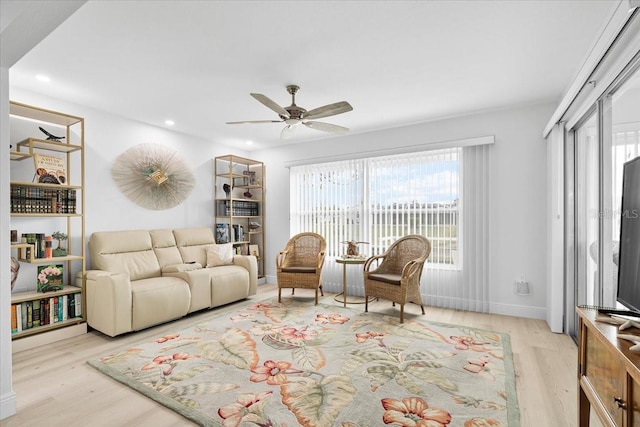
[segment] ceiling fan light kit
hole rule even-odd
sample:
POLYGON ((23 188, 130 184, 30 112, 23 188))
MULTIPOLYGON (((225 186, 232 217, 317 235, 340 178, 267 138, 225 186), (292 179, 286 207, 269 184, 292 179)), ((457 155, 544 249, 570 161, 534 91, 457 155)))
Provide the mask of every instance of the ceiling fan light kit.
POLYGON ((286 107, 282 107, 278 104, 263 94, 255 93, 249 94, 255 99, 273 111, 277 113, 281 120, 255 120, 228 122, 226 124, 244 124, 267 123, 286 123, 280 135, 281 139, 288 139, 292 137, 297 126, 301 124, 309 128, 339 135, 347 133, 349 129, 345 127, 328 123, 313 121, 316 119, 341 114, 353 110, 353 108, 347 101, 342 101, 316 108, 309 111, 295 104, 295 96, 300 88, 296 85, 287 85, 287 92, 291 95, 292 99, 291 105, 286 107))

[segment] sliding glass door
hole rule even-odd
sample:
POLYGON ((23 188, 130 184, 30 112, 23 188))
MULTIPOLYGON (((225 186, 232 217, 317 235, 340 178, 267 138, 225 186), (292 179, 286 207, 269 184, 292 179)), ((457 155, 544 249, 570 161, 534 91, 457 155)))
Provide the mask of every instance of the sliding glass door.
MULTIPOLYGON (((576 305, 591 305, 615 307, 618 270, 618 246, 620 233, 622 173, 624 163, 640 155, 640 75, 638 62, 626 71, 592 109, 589 114, 572 129, 574 165, 573 188, 568 188, 568 193, 573 195, 573 211, 567 208, 567 215, 574 215, 567 223, 573 223, 573 230, 568 234, 573 235, 573 258, 566 264, 573 269, 566 272, 568 293, 567 300, 574 300, 576 305)), ((567 324, 568 333, 575 336, 575 320, 572 315, 567 324)))
POLYGON ((599 222, 596 214, 599 208, 599 144, 597 136, 597 114, 593 113, 574 133, 575 141, 575 203, 575 227, 576 280, 579 285, 576 291, 576 301, 577 305, 587 304, 592 305, 598 304, 600 300, 597 280, 597 253, 599 230, 599 222))

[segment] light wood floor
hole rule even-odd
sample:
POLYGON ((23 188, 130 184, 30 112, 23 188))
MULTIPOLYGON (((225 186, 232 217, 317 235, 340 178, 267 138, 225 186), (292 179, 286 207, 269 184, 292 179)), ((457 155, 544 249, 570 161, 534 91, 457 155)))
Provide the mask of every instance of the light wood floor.
MULTIPOLYGON (((52 427, 59 426, 179 426, 192 425, 189 421, 129 388, 107 377, 86 364, 87 360, 96 358, 124 346, 173 330, 178 326, 186 326, 209 315, 209 310, 174 322, 116 338, 111 338, 94 331, 82 336, 55 343, 44 348, 28 350, 13 355, 13 388, 17 395, 17 414, 0 422, 5 427, 24 426, 52 427)), ((521 412, 521 427, 555 426, 560 427, 575 427, 577 415, 577 348, 570 336, 551 333, 545 321, 426 307, 425 319, 439 321, 504 332, 510 334, 515 363, 518 399, 521 412)), ((380 313, 399 314, 388 301, 371 302, 368 310, 380 313)), ((261 300, 275 293, 275 285, 262 285, 252 299, 261 300)), ((407 318, 421 317, 419 307, 409 303, 405 308, 407 318)), ((295 298, 312 300, 312 292, 308 290, 296 290, 295 298)), ((335 304, 332 294, 325 293, 322 302, 335 304)), ((283 292, 283 298, 291 298, 288 290, 283 292)))

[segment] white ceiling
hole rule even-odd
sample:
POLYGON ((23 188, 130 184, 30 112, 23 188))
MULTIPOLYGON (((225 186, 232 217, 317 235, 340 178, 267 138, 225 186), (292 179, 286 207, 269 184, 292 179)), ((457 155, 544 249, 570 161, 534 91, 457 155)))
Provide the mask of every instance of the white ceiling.
MULTIPOLYGON (((10 85, 166 128, 165 119, 175 120, 174 130, 247 150, 267 148, 284 143, 278 137, 283 124, 225 125, 226 121, 278 119, 277 115, 248 95, 252 92, 262 93, 285 107, 291 100, 284 87, 289 83, 301 86, 295 102, 308 110, 342 100, 350 101, 354 111, 318 120, 349 127, 353 134, 520 104, 558 101, 578 70, 615 4, 613 0, 462 1, 89 1, 10 69, 10 85), (51 77, 49 84, 35 80, 36 73, 51 77), (252 148, 244 146, 247 139, 255 142, 252 148)), ((300 127, 291 143, 329 137, 327 133, 300 127)))

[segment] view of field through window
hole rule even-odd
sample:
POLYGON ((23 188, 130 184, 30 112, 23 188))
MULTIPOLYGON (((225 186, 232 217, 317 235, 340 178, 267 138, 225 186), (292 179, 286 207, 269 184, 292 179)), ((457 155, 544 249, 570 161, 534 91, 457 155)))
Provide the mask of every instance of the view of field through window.
POLYGON ((432 253, 427 262, 433 264, 452 265, 457 264, 457 252, 459 247, 461 206, 460 181, 462 148, 452 148, 424 152, 293 167, 291 171, 291 227, 295 232, 312 231, 323 235, 327 242, 327 256, 337 257, 345 253, 346 241, 366 242, 359 245, 360 252, 367 255, 381 254, 397 238, 410 234, 421 234, 432 242, 432 253))

